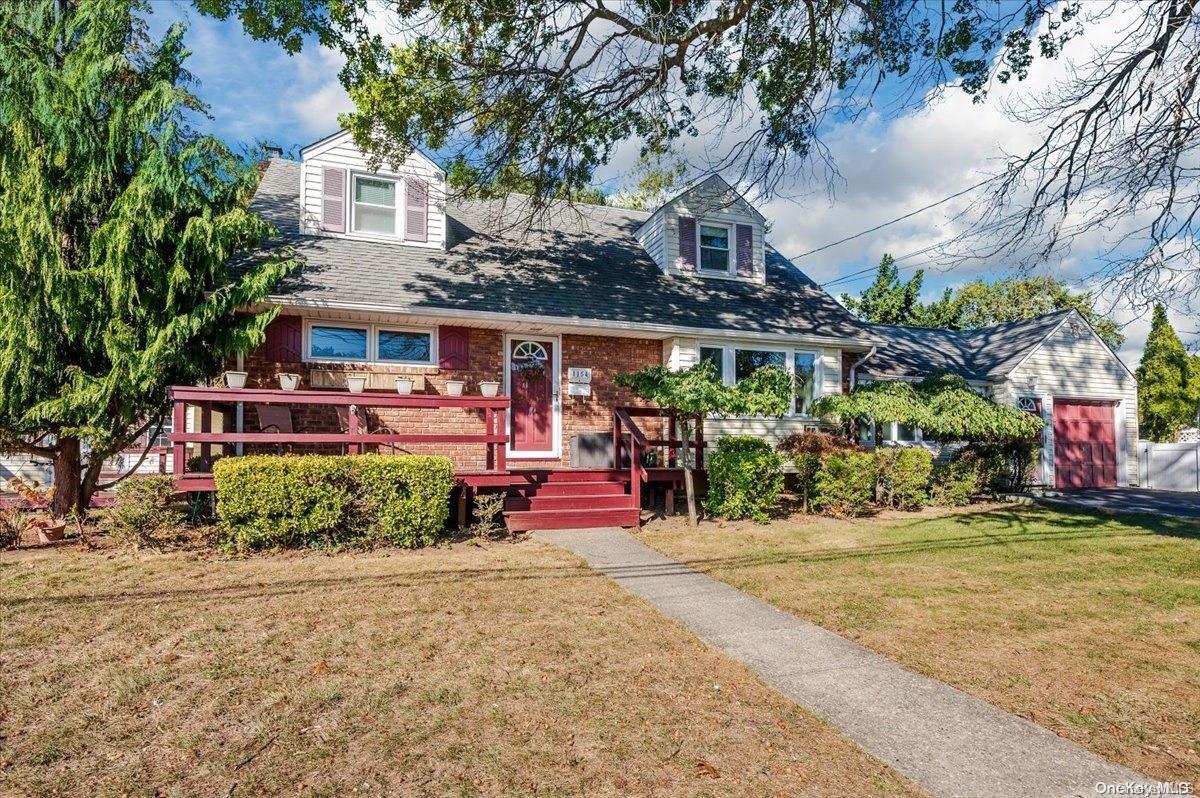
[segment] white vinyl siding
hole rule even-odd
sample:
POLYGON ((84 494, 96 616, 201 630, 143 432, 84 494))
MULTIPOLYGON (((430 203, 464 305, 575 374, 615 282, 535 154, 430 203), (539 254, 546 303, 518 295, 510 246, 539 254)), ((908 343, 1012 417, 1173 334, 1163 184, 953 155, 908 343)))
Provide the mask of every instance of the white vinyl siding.
POLYGON ((420 153, 412 153, 397 170, 392 171, 386 165, 376 173, 371 170, 366 157, 356 146, 349 134, 340 134, 305 149, 301 175, 302 232, 315 235, 339 235, 392 241, 405 246, 443 249, 446 243, 445 180, 441 171, 420 153), (353 176, 377 177, 396 182, 395 197, 398 219, 404 217, 403 190, 405 178, 417 178, 428 184, 427 241, 403 240, 403 222, 397 221, 394 234, 382 234, 354 230, 352 222, 353 176), (325 165, 347 170, 346 234, 320 231, 322 192, 322 169, 325 165))
MULTIPOLYGON (((1015 406, 1021 396, 1035 396, 1042 399, 1043 415, 1052 429, 1054 398, 1109 400, 1120 403, 1114 410, 1118 424, 1124 428, 1118 434, 1124 438, 1118 441, 1118 463, 1121 481, 1136 484, 1138 480, 1138 421, 1136 380, 1109 349, 1088 330, 1079 330, 1082 334, 1075 334, 1069 320, 1029 355, 995 390, 996 401, 1015 406)), ((1053 435, 1047 435, 1043 455, 1043 477, 1053 486, 1053 435)))
MULTIPOLYGON (((720 279, 747 279, 765 283, 765 243, 763 221, 749 204, 718 179, 710 179, 699 184, 689 191, 667 203, 646 222, 638 234, 638 240, 658 265, 670 274, 683 274, 680 264, 679 237, 679 219, 681 215, 696 219, 698 233, 701 226, 713 224, 728 225, 731 272, 727 274, 701 271, 695 272, 706 277, 720 279), (749 225, 752 230, 752 248, 753 278, 736 277, 736 224, 749 225)), ((702 256, 697 241, 697 260, 702 256)))

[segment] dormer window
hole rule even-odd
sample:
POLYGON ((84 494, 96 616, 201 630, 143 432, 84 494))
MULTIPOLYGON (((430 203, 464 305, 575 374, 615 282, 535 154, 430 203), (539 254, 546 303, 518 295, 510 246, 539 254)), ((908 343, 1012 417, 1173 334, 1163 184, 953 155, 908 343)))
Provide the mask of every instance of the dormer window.
POLYGON ((727 274, 731 272, 731 232, 729 226, 700 223, 699 228, 699 270, 705 272, 727 274))
POLYGON ((397 214, 396 181, 374 177, 355 175, 353 179, 353 196, 352 229, 356 232, 390 235, 397 235, 397 214))

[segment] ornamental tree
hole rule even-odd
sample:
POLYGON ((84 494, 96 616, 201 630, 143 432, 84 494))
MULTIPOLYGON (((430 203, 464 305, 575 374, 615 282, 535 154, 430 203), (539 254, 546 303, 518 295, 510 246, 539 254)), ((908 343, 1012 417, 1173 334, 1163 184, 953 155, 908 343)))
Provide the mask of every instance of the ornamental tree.
POLYGON ((813 411, 815 415, 850 426, 862 422, 874 425, 895 422, 920 429, 932 439, 943 441, 991 442, 1000 443, 1028 440, 1038 434, 1044 424, 1040 418, 1013 407, 1001 406, 973 391, 962 378, 947 375, 929 377, 918 383, 883 381, 860 384, 851 393, 826 396, 816 402, 813 411))
POLYGON ((774 366, 761 368, 734 386, 725 385, 711 363, 703 362, 686 369, 676 371, 663 366, 651 366, 636 372, 616 376, 616 383, 631 390, 640 397, 680 416, 683 444, 681 456, 690 521, 695 525, 698 520, 693 475, 694 461, 690 446, 694 433, 693 418, 699 415, 738 415, 783 416, 789 409, 793 378, 784 370, 774 366))
POLYGON ((232 277, 226 265, 232 256, 257 247, 273 230, 245 208, 256 178, 254 167, 212 138, 195 133, 186 123, 188 113, 203 113, 204 106, 188 89, 182 26, 173 26, 159 42, 148 41, 140 4, 122 0, 0 4, 0 449, 50 458, 56 487, 50 510, 57 515, 86 508, 99 483, 104 461, 162 423, 169 384, 193 383, 214 373, 229 354, 260 342, 271 316, 234 313, 262 300, 293 262, 278 250, 232 277))

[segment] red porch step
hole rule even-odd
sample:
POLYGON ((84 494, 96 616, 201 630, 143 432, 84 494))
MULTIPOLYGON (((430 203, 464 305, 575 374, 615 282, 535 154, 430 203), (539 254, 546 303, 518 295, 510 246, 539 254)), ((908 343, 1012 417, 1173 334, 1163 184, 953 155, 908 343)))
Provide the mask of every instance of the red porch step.
POLYGON ((521 472, 526 481, 511 487, 505 502, 504 518, 510 531, 565 529, 579 529, 610 526, 637 527, 640 522, 639 501, 629 493, 630 473, 626 470, 604 469, 552 469, 521 472))
POLYGON ((625 495, 625 486, 621 483, 611 482, 587 481, 585 482, 551 482, 540 484, 518 485, 514 490, 525 496, 539 495, 546 496, 584 496, 625 495))
POLYGON ((632 504, 630 495, 622 492, 609 495, 555 495, 509 496, 505 502, 505 510, 513 512, 551 510, 576 510, 629 508, 632 504))
POLYGON ((554 510, 528 511, 505 513, 506 524, 511 531, 550 530, 555 529, 583 529, 614 526, 629 527, 637 527, 640 522, 640 509, 633 507, 584 510, 554 510))

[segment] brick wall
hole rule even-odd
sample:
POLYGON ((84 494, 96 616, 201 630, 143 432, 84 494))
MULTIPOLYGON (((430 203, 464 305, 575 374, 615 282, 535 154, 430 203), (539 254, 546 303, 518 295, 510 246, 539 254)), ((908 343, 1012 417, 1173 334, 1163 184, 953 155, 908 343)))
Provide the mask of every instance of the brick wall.
MULTIPOLYGON (((513 461, 513 465, 526 464, 532 467, 569 464, 569 446, 572 433, 612 431, 612 411, 615 406, 642 404, 631 393, 615 386, 615 375, 662 363, 662 344, 658 340, 566 335, 562 339, 560 390, 562 398, 562 453, 557 460, 513 461), (588 397, 568 397, 567 369, 571 367, 592 368, 592 395, 588 397)), ((481 381, 493 380, 502 383, 506 359, 502 330, 470 329, 467 369, 443 369, 436 367, 347 365, 268 361, 265 345, 244 356, 248 387, 278 387, 277 375, 288 371, 301 374, 301 389, 311 388, 311 370, 423 376, 426 384, 422 394, 445 395, 447 380, 460 379, 467 382, 464 393, 478 395, 481 381)), ((483 412, 451 409, 382 409, 367 411, 371 430, 381 426, 400 432, 483 433, 483 412)), ((458 469, 482 469, 485 465, 485 447, 481 444, 409 444, 402 451, 418 454, 443 454, 451 457, 458 469)), ((308 431, 337 431, 340 427, 333 407, 294 407, 293 424, 308 431)), ((245 429, 257 429, 257 418, 253 407, 246 408, 245 429)), ((341 451, 337 446, 325 448, 329 452, 341 451)))

